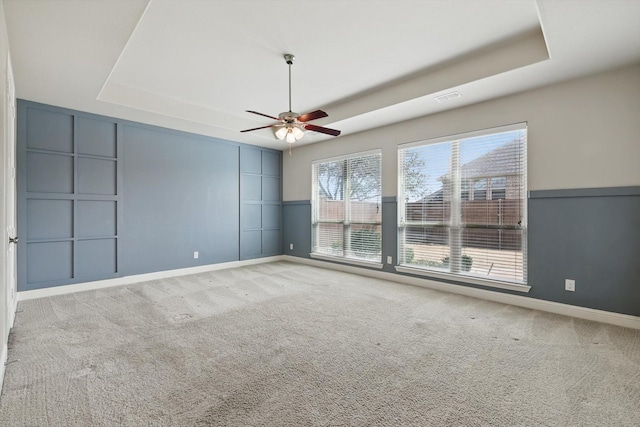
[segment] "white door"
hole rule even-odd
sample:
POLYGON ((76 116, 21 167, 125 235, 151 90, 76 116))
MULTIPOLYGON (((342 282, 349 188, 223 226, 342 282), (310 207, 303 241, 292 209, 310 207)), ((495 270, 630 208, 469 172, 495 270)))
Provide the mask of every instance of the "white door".
POLYGON ((6 131, 6 161, 5 198, 7 229, 7 235, 10 239, 6 244, 7 267, 6 272, 7 293, 6 297, 7 305, 7 323, 8 327, 12 327, 15 313, 17 290, 17 281, 16 277, 17 267, 16 263, 17 257, 16 202, 16 163, 15 148, 16 140, 15 136, 16 122, 15 88, 10 57, 7 57, 7 80, 6 131))

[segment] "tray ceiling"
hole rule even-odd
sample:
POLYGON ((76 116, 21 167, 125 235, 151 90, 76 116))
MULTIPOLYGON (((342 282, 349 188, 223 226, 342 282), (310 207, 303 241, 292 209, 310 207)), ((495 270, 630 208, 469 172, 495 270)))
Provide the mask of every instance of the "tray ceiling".
MULTIPOLYGON (((317 1, 313 0, 231 1, 137 1, 71 0, 60 2, 29 0, 4 0, 18 97, 278 149, 284 148, 269 129, 242 135, 239 130, 272 123, 244 112, 247 108, 276 116, 288 108, 287 67, 282 57, 285 52, 297 55, 292 72, 293 110, 302 113, 322 107, 330 116, 313 123, 343 130, 344 135, 501 96, 614 67, 640 61, 640 30, 635 17, 640 16, 640 1, 467 0, 453 1, 317 1), (457 90, 462 96, 440 103, 433 98, 457 90)), ((298 144, 317 142, 329 137, 309 132, 298 144)))

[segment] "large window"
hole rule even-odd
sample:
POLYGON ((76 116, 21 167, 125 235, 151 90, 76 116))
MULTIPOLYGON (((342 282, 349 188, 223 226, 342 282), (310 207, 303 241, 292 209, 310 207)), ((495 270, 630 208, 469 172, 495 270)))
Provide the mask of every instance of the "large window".
POLYGON ((343 157, 313 162, 313 178, 312 219, 313 233, 312 256, 324 256, 342 258, 358 262, 381 263, 381 152, 377 150, 372 152, 361 153, 343 157))
POLYGON ((450 274, 526 285, 527 277, 527 226, 526 149, 527 133, 525 123, 505 127, 434 140, 401 145, 399 151, 399 195, 398 200, 399 254, 401 266, 422 269, 429 272, 450 274))

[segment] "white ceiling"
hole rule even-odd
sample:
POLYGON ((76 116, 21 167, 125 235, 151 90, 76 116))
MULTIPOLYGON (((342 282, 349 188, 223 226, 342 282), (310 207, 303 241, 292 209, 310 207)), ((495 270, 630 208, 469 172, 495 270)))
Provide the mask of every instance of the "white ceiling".
MULTIPOLYGON (((270 120, 244 112, 247 108, 275 116, 288 109, 288 71, 282 55, 290 52, 297 57, 292 69, 293 110, 302 113, 321 108, 330 116, 313 123, 339 129, 345 135, 477 102, 640 61, 640 0, 228 0, 3 0, 18 98, 20 98, 279 149, 287 145, 275 139, 271 129, 242 134, 239 130, 271 124, 270 120), (457 90, 463 96, 440 104, 433 97, 457 90)), ((309 132, 296 144, 316 142, 330 137, 309 132)))

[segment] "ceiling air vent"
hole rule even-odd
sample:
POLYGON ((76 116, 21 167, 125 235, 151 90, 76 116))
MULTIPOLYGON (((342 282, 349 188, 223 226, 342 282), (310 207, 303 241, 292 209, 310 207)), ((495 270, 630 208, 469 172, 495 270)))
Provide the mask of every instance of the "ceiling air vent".
POLYGON ((436 101, 441 103, 453 99, 461 97, 460 93, 456 91, 441 95, 434 98, 436 101))

